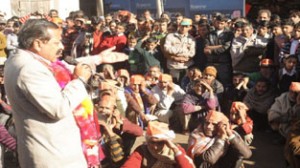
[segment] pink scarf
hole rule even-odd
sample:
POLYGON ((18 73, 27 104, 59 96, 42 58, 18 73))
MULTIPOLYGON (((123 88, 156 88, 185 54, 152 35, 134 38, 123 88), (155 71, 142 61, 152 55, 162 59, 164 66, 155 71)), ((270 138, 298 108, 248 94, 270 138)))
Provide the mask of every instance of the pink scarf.
MULTIPOLYGON (((92 100, 88 97, 86 97, 76 108, 73 112, 74 117, 78 126, 80 130, 83 152, 87 161, 89 167, 92 166, 96 166, 100 164, 99 158, 102 159, 105 157, 103 152, 101 148, 99 148, 98 143, 98 137, 100 137, 100 131, 98 135, 97 126, 97 119, 95 118, 92 100)), ((55 62, 54 63, 53 62, 49 68, 53 73, 58 83, 62 89, 72 80, 72 75, 71 73, 60 60, 55 62)))

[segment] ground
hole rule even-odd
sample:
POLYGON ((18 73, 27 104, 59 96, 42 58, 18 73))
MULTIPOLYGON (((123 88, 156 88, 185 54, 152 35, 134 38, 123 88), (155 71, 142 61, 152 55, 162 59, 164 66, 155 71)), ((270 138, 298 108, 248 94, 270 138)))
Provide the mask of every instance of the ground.
MULTIPOLYGON (((283 154, 283 146, 282 144, 274 143, 274 141, 278 137, 276 134, 268 132, 262 131, 258 132, 254 132, 254 138, 253 142, 250 147, 253 153, 253 154, 251 158, 245 161, 245 168, 285 168, 285 160, 283 154)), ((5 159, 5 168, 16 168, 16 162, 11 153, 7 151, 5 159)), ((187 147, 188 135, 176 134, 176 137, 175 142, 180 144, 185 148, 187 147)), ((139 137, 141 138, 138 138, 135 144, 134 148, 141 144, 145 141, 144 137, 139 137)))
MULTIPOLYGON (((254 139, 250 147, 251 147, 252 153, 253 153, 251 158, 247 160, 245 160, 245 168, 285 168, 285 160, 283 154, 283 145, 274 142, 278 136, 277 134, 270 132, 260 131, 256 131, 258 132, 254 132, 254 139)), ((176 137, 175 142, 179 143, 180 144, 186 149, 187 146, 188 136, 180 134, 176 134, 176 137)), ((135 144, 134 148, 145 141, 144 137, 139 137, 141 138, 138 138, 135 144)))

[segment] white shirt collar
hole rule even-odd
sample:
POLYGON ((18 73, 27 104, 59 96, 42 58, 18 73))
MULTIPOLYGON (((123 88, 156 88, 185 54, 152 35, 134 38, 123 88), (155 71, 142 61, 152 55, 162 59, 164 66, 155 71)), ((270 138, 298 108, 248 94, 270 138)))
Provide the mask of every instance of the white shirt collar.
POLYGON ((296 68, 294 67, 291 72, 289 72, 284 68, 283 67, 282 75, 288 74, 286 75, 293 76, 295 73, 296 75, 296 68))

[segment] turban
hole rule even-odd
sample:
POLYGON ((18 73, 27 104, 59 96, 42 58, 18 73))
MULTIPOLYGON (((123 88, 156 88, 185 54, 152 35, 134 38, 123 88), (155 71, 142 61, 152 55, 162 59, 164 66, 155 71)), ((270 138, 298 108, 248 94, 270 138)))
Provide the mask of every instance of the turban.
POLYGON ((169 82, 172 82, 173 80, 172 81, 172 76, 168 74, 161 74, 159 77, 159 81, 162 81, 167 82, 165 81, 169 82))
POLYGON ((168 124, 156 121, 150 121, 148 124, 146 132, 146 137, 150 138, 153 137, 160 139, 166 139, 171 140, 175 139, 175 135, 174 131, 170 130, 169 129, 168 124))
POLYGON ((209 121, 213 123, 217 123, 222 122, 226 123, 229 122, 228 118, 221 112, 216 111, 212 110, 210 110, 205 119, 207 120, 205 121, 209 121))
POLYGON ((238 113, 239 110, 243 109, 247 111, 248 110, 250 109, 242 102, 235 101, 237 102, 233 102, 231 108, 230 112, 234 113, 238 113))
POLYGON ((141 75, 132 75, 130 79, 130 84, 142 84, 145 80, 145 78, 141 75))

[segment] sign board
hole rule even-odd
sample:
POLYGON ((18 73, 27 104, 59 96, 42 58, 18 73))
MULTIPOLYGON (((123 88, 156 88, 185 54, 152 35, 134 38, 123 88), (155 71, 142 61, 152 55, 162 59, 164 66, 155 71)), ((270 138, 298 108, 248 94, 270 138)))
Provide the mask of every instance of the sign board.
POLYGON ((132 0, 104 0, 104 7, 105 13, 110 13, 120 10, 126 10, 131 11, 135 12, 134 11, 131 6, 132 0))
POLYGON ((164 13, 165 11, 170 17, 174 19, 174 15, 177 13, 180 13, 186 16, 189 16, 189 1, 183 0, 161 0, 163 4, 164 9, 164 13))
POLYGON ((231 1, 225 0, 190 0, 190 16, 192 16, 196 14, 196 13, 205 14, 210 18, 211 18, 211 14, 215 12, 219 12, 225 14, 227 17, 232 18, 243 16, 244 16, 244 12, 245 0, 229 0, 231 1))

